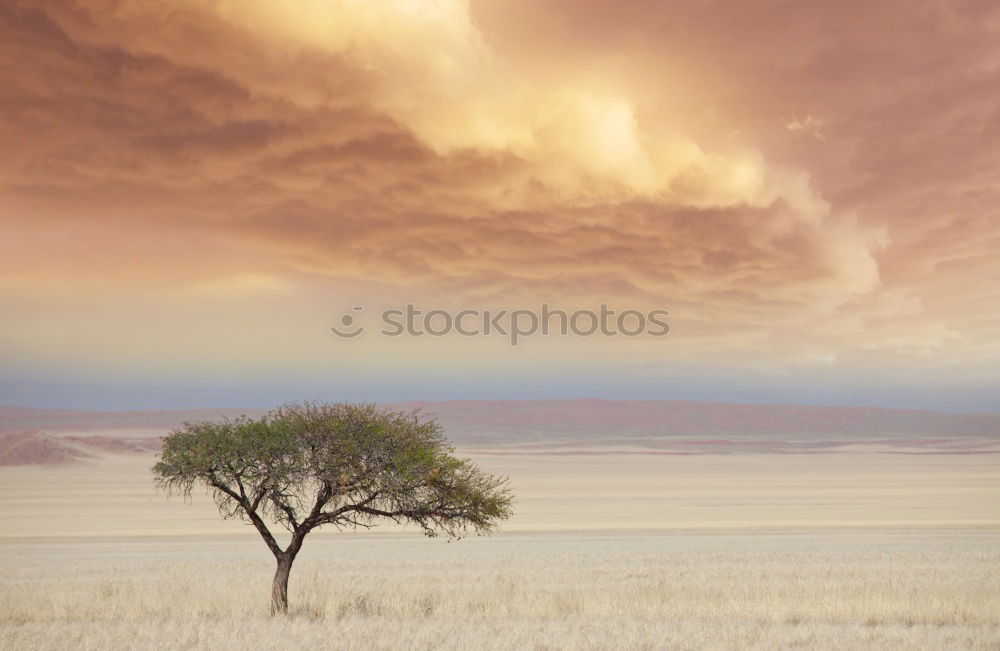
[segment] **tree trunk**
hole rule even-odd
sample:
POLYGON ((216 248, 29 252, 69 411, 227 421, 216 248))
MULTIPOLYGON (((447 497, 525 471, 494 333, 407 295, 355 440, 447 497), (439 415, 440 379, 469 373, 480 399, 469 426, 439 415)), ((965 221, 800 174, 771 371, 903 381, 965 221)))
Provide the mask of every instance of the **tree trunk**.
POLYGON ((272 586, 272 592, 271 615, 281 614, 282 615, 287 614, 288 608, 288 597, 287 592, 289 575, 294 557, 286 554, 278 558, 277 567, 272 586))

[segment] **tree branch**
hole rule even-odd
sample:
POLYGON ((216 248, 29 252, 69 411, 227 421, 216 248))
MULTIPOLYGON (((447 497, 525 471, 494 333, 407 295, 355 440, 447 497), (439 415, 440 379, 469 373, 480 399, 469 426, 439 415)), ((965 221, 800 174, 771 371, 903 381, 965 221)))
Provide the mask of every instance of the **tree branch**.
MULTIPOLYGON (((240 493, 237 493, 216 478, 214 474, 209 474, 209 483, 217 489, 228 495, 238 503, 244 510, 251 522, 259 532, 265 543, 275 556, 276 558, 280 558, 283 552, 275 539, 263 521, 259 516, 246 497, 241 484, 240 487, 240 493)), ((238 478, 236 483, 240 484, 238 478)))
POLYGON ((270 499, 273 505, 284 513, 290 525, 293 532, 298 531, 300 526, 296 519, 294 509, 289 505, 281 501, 280 500, 281 495, 275 490, 271 492, 270 499))
POLYGON ((313 528, 316 524, 311 524, 321 513, 324 506, 328 503, 332 496, 332 486, 330 482, 324 481, 317 495, 315 503, 308 516, 303 520, 303 528, 309 523, 309 529, 313 528))

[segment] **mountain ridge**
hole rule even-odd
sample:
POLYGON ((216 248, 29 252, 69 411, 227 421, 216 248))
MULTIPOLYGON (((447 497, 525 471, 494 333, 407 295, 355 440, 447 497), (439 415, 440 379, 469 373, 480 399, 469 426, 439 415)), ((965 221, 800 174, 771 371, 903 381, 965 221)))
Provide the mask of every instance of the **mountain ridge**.
MULTIPOLYGON (((593 399, 553 400, 469 400, 396 402, 385 405, 400 409, 419 409, 438 418, 450 440, 459 447, 499 452, 542 453, 646 452, 663 454, 808 453, 843 451, 861 448, 883 452, 961 454, 1000 452, 1000 413, 956 413, 874 407, 840 407, 789 405, 765 405, 694 401, 593 399)), ((264 409, 218 408, 211 409, 128 411, 67 410, 0 406, 0 460, 29 458, 31 463, 67 463, 106 453, 147 452, 157 447, 153 442, 183 422, 266 413, 264 409), (21 452, 10 452, 15 444, 21 452)))

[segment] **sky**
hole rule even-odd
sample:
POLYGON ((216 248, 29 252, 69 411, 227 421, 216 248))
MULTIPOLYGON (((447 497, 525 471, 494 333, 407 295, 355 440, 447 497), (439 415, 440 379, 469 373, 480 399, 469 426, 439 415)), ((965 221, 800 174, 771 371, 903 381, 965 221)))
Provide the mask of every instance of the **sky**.
POLYGON ((106 408, 256 405, 306 398, 357 400, 593 397, 888 406, 952 410, 999 410, 1000 367, 1000 6, 991 1, 889 0, 879 3, 535 0, 174 0, 7 0, 0 13, 0 403, 106 408), (499 336, 384 337, 377 330, 380 312, 411 304, 425 310, 597 309, 669 311, 669 336, 526 336, 518 346, 499 336), (330 332, 346 314, 366 331, 348 340, 330 332))

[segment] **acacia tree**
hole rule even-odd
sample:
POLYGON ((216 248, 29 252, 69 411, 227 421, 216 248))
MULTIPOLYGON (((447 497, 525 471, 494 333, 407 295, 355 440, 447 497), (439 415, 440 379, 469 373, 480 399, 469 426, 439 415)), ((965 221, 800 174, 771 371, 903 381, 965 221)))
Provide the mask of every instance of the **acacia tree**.
POLYGON ((278 563, 272 586, 271 614, 288 612, 287 586, 290 570, 308 532, 325 524, 338 528, 371 528, 380 520, 417 524, 429 537, 443 533, 456 539, 468 532, 488 533, 511 514, 513 498, 506 478, 484 473, 468 460, 455 457, 437 422, 416 412, 379 409, 369 404, 334 404, 308 403, 283 406, 258 419, 244 417, 218 422, 187 423, 165 437, 160 458, 152 470, 160 489, 189 496, 194 485, 205 485, 212 492, 222 517, 243 519, 255 527, 278 563), (292 535, 284 550, 269 528, 268 521, 282 525, 292 535))

